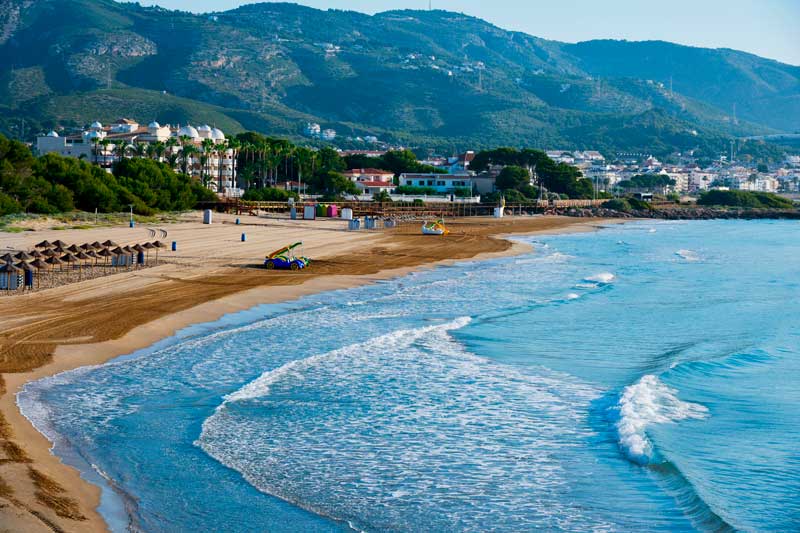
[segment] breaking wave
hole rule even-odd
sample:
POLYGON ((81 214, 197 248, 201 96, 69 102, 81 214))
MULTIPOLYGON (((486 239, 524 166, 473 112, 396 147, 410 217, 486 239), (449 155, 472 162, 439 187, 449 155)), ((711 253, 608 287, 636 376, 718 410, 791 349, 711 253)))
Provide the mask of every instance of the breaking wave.
POLYGON ((708 416, 708 410, 705 406, 680 400, 676 395, 677 391, 665 385, 654 375, 645 375, 636 383, 624 389, 616 406, 619 416, 616 426, 620 447, 628 458, 635 463, 643 465, 649 464, 656 459, 656 453, 652 443, 647 434, 647 429, 651 426, 657 424, 673 423, 688 419, 702 419, 708 416))

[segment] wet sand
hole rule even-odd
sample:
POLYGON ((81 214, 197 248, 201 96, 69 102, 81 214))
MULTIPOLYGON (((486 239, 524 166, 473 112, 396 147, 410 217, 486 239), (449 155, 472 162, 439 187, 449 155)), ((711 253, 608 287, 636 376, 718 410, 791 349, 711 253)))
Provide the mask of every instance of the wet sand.
POLYGON ((202 225, 196 212, 185 222, 148 228, 121 227, 63 231, 43 230, 13 234, 0 233, 0 248, 28 249, 43 239, 78 243, 111 239, 122 245, 152 240, 152 230, 164 242, 178 241, 178 252, 161 251, 159 266, 116 274, 22 295, 0 296, 0 421, 0 529, 15 531, 106 531, 106 525, 96 511, 101 489, 82 480, 76 470, 65 465, 50 452, 51 445, 16 408, 15 395, 26 382, 82 366, 101 363, 149 346, 191 324, 212 321, 226 314, 262 304, 284 301, 321 291, 345 288, 401 275, 414 269, 450 261, 522 253, 529 248, 502 238, 509 234, 546 233, 589 230, 609 221, 554 217, 469 218, 448 222, 452 233, 445 238, 419 235, 419 224, 411 224, 392 230, 372 232, 347 232, 343 221, 294 221, 241 216, 243 225, 234 225, 232 216, 216 215, 214 225, 202 225), (312 268, 298 272, 267 271, 259 267, 266 253, 294 241, 303 240, 305 254, 313 259, 312 268), (241 232, 247 233, 247 242, 241 242, 241 232))

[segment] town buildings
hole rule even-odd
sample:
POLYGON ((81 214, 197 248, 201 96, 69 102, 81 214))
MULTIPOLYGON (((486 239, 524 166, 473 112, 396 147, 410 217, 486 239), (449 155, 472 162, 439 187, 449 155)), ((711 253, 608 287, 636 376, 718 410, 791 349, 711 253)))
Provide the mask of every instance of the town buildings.
POLYGON ((162 125, 154 121, 144 126, 130 119, 122 118, 109 125, 94 122, 85 130, 66 135, 60 135, 54 131, 36 138, 36 150, 39 154, 56 153, 63 156, 81 158, 110 170, 113 164, 122 158, 147 157, 169 164, 177 171, 183 172, 202 181, 209 189, 227 196, 236 196, 240 194, 236 182, 236 151, 230 147, 225 135, 220 129, 206 125, 196 127, 189 125, 180 126, 162 125))

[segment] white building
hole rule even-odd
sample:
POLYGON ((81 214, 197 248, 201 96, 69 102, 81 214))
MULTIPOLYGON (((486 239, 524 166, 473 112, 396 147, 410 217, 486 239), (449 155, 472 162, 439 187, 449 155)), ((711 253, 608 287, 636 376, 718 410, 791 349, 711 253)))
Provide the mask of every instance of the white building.
POLYGON ((219 128, 203 125, 197 128, 190 125, 178 126, 162 125, 154 121, 145 127, 132 120, 123 118, 105 127, 99 122, 93 122, 87 130, 71 135, 61 136, 54 131, 36 138, 36 150, 39 154, 56 153, 63 156, 81 158, 110 170, 112 165, 121 158, 140 157, 149 157, 159 161, 173 164, 176 171, 186 170, 190 176, 203 180, 211 190, 227 195, 234 195, 236 191, 236 154, 228 145, 225 135, 219 128), (193 147, 192 153, 184 160, 182 156, 185 146, 193 147))
POLYGON ((473 177, 468 174, 439 174, 417 173, 400 174, 400 185, 410 187, 432 188, 436 193, 447 194, 452 193, 458 189, 463 189, 467 188, 472 190, 473 186, 473 177))
POLYGON ((321 133, 321 126, 317 123, 307 123, 305 128, 305 132, 306 136, 311 137, 320 137, 321 133))
POLYGON ((352 181, 358 184, 360 182, 378 182, 387 183, 393 186, 394 172, 371 168, 362 168, 360 169, 353 169, 343 172, 343 175, 347 177, 352 181))
POLYGON ((337 134, 337 132, 333 129, 326 129, 322 131, 321 138, 326 141, 332 141, 336 138, 337 134))

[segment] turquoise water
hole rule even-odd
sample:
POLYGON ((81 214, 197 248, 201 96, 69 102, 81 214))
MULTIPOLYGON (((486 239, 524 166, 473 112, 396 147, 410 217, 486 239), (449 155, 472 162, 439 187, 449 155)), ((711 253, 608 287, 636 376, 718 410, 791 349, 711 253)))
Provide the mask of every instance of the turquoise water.
POLYGON ((519 238, 535 246, 533 254, 443 267, 360 288, 317 295, 282 305, 266 305, 188 330, 154 347, 104 366, 82 369, 29 385, 18 399, 26 415, 55 442, 55 451, 105 488, 102 510, 116 530, 132 526, 147 531, 734 531, 800 531, 800 225, 796 222, 707 221, 627 224, 585 234, 519 238))

